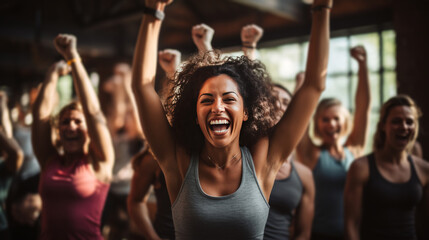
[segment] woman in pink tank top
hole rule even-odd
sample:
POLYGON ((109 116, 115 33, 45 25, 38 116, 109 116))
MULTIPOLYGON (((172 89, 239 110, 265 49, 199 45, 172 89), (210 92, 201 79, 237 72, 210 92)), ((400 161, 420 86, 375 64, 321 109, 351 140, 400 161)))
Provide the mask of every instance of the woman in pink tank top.
POLYGON ((76 38, 71 35, 59 34, 53 42, 57 50, 68 62, 60 61, 52 65, 41 88, 33 109, 32 141, 34 150, 42 169, 39 188, 43 202, 41 239, 103 239, 100 232, 100 219, 109 186, 114 158, 112 142, 97 96, 91 84, 76 48, 76 38), (59 133, 58 142, 58 147, 54 146, 52 139, 51 115, 55 107, 54 97, 59 76, 67 74, 72 72, 75 89, 79 98, 79 102, 74 102, 64 107, 59 114, 59 121, 57 129, 59 133))

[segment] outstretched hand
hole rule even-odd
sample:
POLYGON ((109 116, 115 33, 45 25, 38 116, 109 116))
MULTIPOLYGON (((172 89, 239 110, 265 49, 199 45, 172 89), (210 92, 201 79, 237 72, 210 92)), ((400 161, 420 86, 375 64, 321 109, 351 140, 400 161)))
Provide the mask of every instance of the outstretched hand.
POLYGON ((159 52, 159 61, 160 65, 169 77, 173 76, 179 65, 181 60, 181 54, 178 50, 172 49, 166 49, 164 50, 159 52))
POLYGON ((243 27, 241 31, 241 38, 243 45, 247 45, 249 46, 256 47, 256 46, 258 42, 261 38, 263 34, 263 29, 260 27, 254 24, 250 24, 243 27))
POLYGON ((362 63, 366 62, 367 58, 367 56, 365 48, 362 46, 357 46, 350 49, 350 53, 353 58, 360 63, 362 63))
POLYGON ((75 58, 77 55, 77 50, 76 46, 77 44, 77 40, 75 36, 74 35, 66 34, 59 34, 54 40, 54 45, 56 49, 64 58, 64 59, 69 60, 75 58))
POLYGON ((197 47, 200 52, 204 52, 212 50, 212 46, 211 44, 214 33, 214 29, 205 24, 201 24, 193 26, 192 31, 192 38, 194 43, 197 47))

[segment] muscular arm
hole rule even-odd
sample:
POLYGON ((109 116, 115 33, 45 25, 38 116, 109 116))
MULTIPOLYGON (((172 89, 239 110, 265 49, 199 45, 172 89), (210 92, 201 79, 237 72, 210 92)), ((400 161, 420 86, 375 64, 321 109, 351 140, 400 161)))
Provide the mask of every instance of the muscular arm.
POLYGON ((344 194, 345 212, 345 223, 346 239, 351 240, 359 240, 360 238, 359 234, 361 221, 362 209, 363 193, 364 185, 367 181, 369 177, 369 172, 368 161, 366 157, 364 157, 354 161, 349 170, 347 176, 344 194))

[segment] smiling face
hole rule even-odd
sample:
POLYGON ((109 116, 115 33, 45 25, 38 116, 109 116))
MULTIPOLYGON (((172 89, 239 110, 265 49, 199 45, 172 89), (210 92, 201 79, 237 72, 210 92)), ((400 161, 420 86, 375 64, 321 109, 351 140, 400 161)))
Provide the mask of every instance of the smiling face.
POLYGON ((197 103, 197 122, 204 136, 206 141, 215 147, 224 147, 234 142, 238 142, 243 121, 247 121, 247 114, 244 108, 244 103, 239 91, 237 83, 232 78, 224 74, 223 74, 207 79, 202 86, 199 93, 197 103))
POLYGON ((346 130, 345 125, 346 120, 341 106, 339 105, 334 105, 327 108, 320 113, 317 119, 316 133, 321 139, 324 144, 333 144, 337 143, 344 134, 346 130))
POLYGON ((276 118, 276 123, 278 122, 283 115, 287 108, 292 98, 292 96, 287 92, 283 89, 279 87, 275 86, 273 88, 274 95, 277 96, 278 101, 277 102, 279 110, 281 114, 280 113, 277 120, 276 118))
POLYGON ((78 110, 66 110, 61 116, 59 121, 59 127, 60 141, 65 153, 82 153, 86 151, 89 140, 88 136, 86 123, 82 112, 78 110))
POLYGON ((409 147, 409 144, 412 144, 416 133, 416 119, 415 115, 410 107, 403 105, 401 106, 397 106, 392 108, 389 113, 386 119, 383 129, 386 137, 385 146, 386 147, 397 150, 398 151, 402 151, 409 147))

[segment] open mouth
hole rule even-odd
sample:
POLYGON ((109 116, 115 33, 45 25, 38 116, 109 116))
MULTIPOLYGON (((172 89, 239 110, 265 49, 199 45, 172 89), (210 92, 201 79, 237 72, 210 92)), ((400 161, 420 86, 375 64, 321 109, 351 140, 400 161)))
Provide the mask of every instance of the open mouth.
POLYGON ((78 136, 68 136, 64 137, 64 140, 69 141, 76 141, 80 139, 80 137, 78 136))
POLYGON ((399 134, 395 135, 396 139, 398 139, 400 141, 408 141, 410 138, 410 134, 399 134))
POLYGON ((224 119, 221 119, 217 120, 211 120, 209 124, 209 128, 215 133, 218 134, 222 134, 227 132, 230 126, 230 124, 229 120, 224 119))

